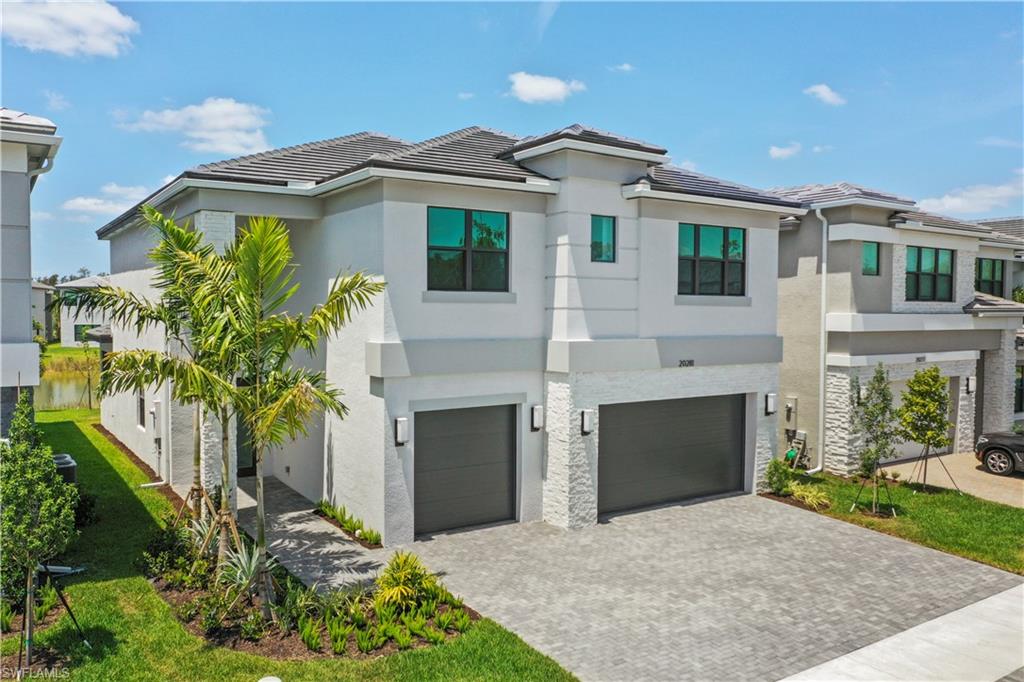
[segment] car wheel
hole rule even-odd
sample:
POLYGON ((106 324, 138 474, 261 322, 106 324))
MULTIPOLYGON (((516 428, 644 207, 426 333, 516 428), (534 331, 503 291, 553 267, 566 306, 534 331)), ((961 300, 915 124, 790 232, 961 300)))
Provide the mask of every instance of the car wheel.
POLYGON ((986 452, 983 461, 985 469, 991 473, 1003 476, 1007 476, 1013 473, 1014 465, 1011 455, 1006 451, 997 449, 993 449, 986 452))

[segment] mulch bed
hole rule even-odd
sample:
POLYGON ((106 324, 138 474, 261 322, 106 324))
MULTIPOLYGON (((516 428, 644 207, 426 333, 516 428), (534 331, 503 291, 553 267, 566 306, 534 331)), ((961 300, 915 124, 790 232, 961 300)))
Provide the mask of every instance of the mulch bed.
MULTIPOLYGON (((156 472, 113 434, 99 423, 93 423, 91 426, 102 435, 144 473, 148 477, 150 482, 156 482, 160 480, 156 472)), ((173 489, 169 483, 155 488, 177 509, 185 502, 173 489)))
POLYGON ((758 494, 760 496, 780 502, 802 509, 818 513, 817 510, 812 509, 803 503, 790 496, 782 496, 776 495, 770 492, 763 492, 758 494))
MULTIPOLYGON (((284 635, 273 625, 268 625, 268 634, 256 642, 241 638, 239 624, 229 620, 218 632, 208 635, 203 630, 197 617, 182 624, 190 633, 214 645, 277 660, 307 660, 337 656, 332 651, 326 629, 322 632, 322 647, 320 651, 312 651, 305 645, 296 630, 284 635)), ((160 578, 150 579, 156 591, 173 609, 176 617, 180 606, 206 594, 204 590, 185 590, 173 588, 160 578)), ((349 638, 344 656, 356 660, 369 660, 401 652, 394 642, 389 640, 384 646, 366 655, 357 649, 354 633, 349 638)), ((409 650, 431 647, 429 643, 415 637, 409 650)), ((466 606, 462 607, 474 622, 481 618, 480 614, 466 606)), ((460 633, 446 633, 449 640, 458 637, 460 633)), ((440 605, 438 611, 447 610, 447 605, 440 605)), ((376 616, 369 614, 369 619, 372 624, 376 616)))
MULTIPOLYGON (((68 676, 70 665, 70 658, 48 647, 43 647, 33 645, 33 661, 31 667, 23 668, 23 679, 64 679, 68 676)), ((15 679, 17 675, 18 657, 17 651, 9 655, 0 657, 0 679, 15 679)), ((21 658, 23 666, 25 664, 24 651, 21 658)))
POLYGON ((372 544, 348 531, 335 519, 322 513, 319 509, 314 509, 313 514, 326 521, 337 528, 350 539, 355 542, 368 549, 382 549, 382 544, 372 544))

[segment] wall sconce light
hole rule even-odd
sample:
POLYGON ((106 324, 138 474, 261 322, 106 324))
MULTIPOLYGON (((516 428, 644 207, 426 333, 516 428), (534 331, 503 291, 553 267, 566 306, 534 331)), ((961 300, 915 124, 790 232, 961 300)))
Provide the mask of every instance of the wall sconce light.
POLYGON ((862 404, 866 399, 868 391, 867 385, 860 384, 858 391, 858 404, 862 404))
POLYGON ((967 394, 971 394, 975 393, 976 389, 976 376, 967 376, 966 379, 966 384, 965 389, 967 394))
POLYGON ((530 408, 531 418, 531 431, 540 431, 544 426, 544 407, 541 405, 535 405, 530 408))
POLYGON ((765 393, 764 408, 765 415, 774 415, 777 411, 777 393, 765 393))
POLYGON ((399 417, 394 420, 395 436, 395 440, 396 446, 404 446, 408 441, 408 418, 403 417, 399 417))
POLYGON ((581 435, 588 435, 593 432, 594 416, 595 411, 591 409, 581 410, 581 435))

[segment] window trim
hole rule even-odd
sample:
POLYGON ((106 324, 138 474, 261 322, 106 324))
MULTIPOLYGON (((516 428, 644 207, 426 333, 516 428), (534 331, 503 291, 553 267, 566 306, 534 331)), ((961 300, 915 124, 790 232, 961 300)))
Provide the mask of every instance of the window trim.
POLYGON ((864 276, 874 277, 881 276, 881 243, 874 241, 862 241, 861 252, 861 275, 864 276), (875 249, 875 273, 865 272, 864 247, 868 245, 873 245, 875 249))
POLYGON ((676 296, 692 296, 743 297, 747 296, 747 259, 748 229, 743 227, 682 222, 678 222, 677 227, 676 239, 677 245, 677 279, 676 296), (703 227, 712 228, 718 228, 723 230, 723 258, 700 257, 700 234, 703 227), (700 266, 702 261, 722 264, 722 288, 720 293, 707 293, 700 290, 700 266), (694 232, 693 256, 679 256, 679 228, 684 225, 693 225, 694 232), (690 261, 693 275, 693 292, 680 292, 679 267, 682 261, 690 261), (731 263, 739 263, 741 267, 741 289, 739 293, 728 293, 728 286, 727 265, 731 263), (729 230, 740 230, 743 234, 743 250, 739 259, 729 257, 729 230))
POLYGON ((591 254, 591 262, 596 263, 613 263, 617 262, 617 217, 609 215, 591 214, 591 238, 590 242, 591 254), (610 219, 612 222, 611 258, 607 259, 595 258, 594 251, 594 218, 601 218, 610 219))
POLYGON ((975 280, 975 291, 1001 297, 1004 296, 1006 268, 1002 259, 976 257, 975 280), (981 276, 983 260, 993 263, 993 273, 997 264, 999 265, 1000 277, 998 280, 994 279, 983 280, 981 276), (986 282, 997 285, 998 292, 986 291, 981 285, 986 282))
POLYGON ((426 246, 425 253, 427 260, 427 274, 426 291, 493 293, 509 293, 511 262, 511 216, 509 212, 476 208, 465 208, 454 206, 447 206, 427 205, 426 210, 426 246), (465 277, 465 288, 435 288, 430 286, 430 250, 440 250, 462 252, 465 277), (429 217, 431 209, 462 211, 464 216, 464 247, 438 246, 431 246, 429 237, 430 223, 429 217), (506 220, 505 249, 474 249, 472 245, 472 212, 494 213, 504 215, 506 220), (503 289, 472 289, 472 254, 475 250, 484 253, 504 253, 506 257, 503 289))
POLYGON ((909 254, 911 249, 917 249, 917 269, 913 271, 905 266, 905 282, 909 281, 911 277, 915 278, 916 297, 910 298, 910 287, 905 287, 904 297, 907 302, 953 302, 956 298, 956 251, 952 249, 936 247, 907 245, 906 262, 909 266, 909 254), (926 250, 934 251, 935 257, 935 269, 932 273, 921 272, 921 253, 926 250), (920 292, 921 275, 929 275, 935 278, 932 298, 922 298, 920 292), (937 298, 939 277, 948 277, 950 281, 950 298, 937 298), (939 254, 947 251, 950 255, 950 274, 943 274, 938 272, 939 254))

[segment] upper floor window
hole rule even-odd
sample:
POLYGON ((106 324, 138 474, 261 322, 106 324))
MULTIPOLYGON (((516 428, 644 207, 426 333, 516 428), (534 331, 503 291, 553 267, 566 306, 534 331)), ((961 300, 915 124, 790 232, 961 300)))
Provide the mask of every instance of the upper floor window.
POLYGON ((428 290, 508 291, 508 263, 509 217, 507 213, 448 208, 428 207, 428 290))
POLYGON ((677 293, 681 295, 721 295, 740 296, 745 294, 745 229, 739 228, 680 223, 678 227, 678 284, 677 293))
POLYGON ((879 260, 880 244, 877 242, 862 242, 862 275, 869 276, 876 276, 880 274, 879 265, 879 260))
POLYGON ((615 262, 616 252, 616 218, 609 216, 591 215, 591 262, 615 262))
POLYGON ((1004 292, 1003 285, 1004 269, 1002 260, 998 259, 978 258, 976 262, 976 278, 975 289, 977 291, 997 296, 1002 296, 1004 292))
POLYGON ((952 250, 923 247, 908 246, 906 250, 906 301, 953 301, 953 262, 954 256, 952 250))

